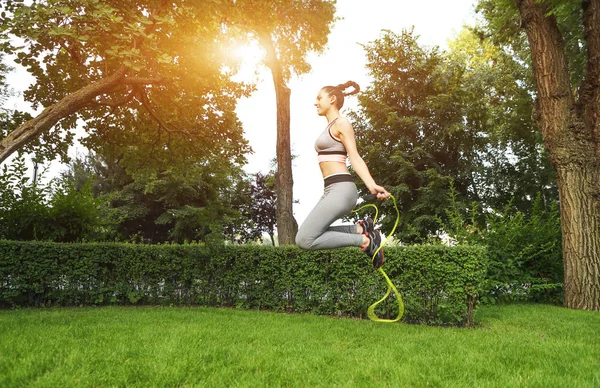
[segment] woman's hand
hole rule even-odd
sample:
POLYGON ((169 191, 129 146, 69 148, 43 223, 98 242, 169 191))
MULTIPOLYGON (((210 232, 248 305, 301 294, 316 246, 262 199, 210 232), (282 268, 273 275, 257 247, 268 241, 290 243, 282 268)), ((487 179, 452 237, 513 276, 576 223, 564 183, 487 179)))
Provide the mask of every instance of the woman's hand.
POLYGON ((382 200, 387 199, 391 194, 383 187, 376 184, 373 185, 373 186, 369 188, 370 192, 377 195, 377 199, 382 200))

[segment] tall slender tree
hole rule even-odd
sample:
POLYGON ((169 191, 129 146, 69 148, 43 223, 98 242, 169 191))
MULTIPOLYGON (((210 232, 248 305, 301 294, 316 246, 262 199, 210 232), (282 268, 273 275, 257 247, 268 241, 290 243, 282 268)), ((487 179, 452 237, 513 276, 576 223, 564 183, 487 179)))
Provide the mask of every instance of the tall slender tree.
POLYGON ((233 2, 235 11, 230 19, 253 39, 257 40, 266 52, 265 65, 270 69, 276 94, 277 126, 276 152, 277 156, 276 188, 277 196, 277 225, 279 244, 284 245, 294 244, 297 227, 292 208, 293 194, 292 159, 290 143, 290 90, 287 84, 291 74, 303 74, 311 69, 305 58, 309 52, 320 52, 325 48, 332 23, 334 22, 335 0, 278 0, 274 1, 238 0, 233 2))

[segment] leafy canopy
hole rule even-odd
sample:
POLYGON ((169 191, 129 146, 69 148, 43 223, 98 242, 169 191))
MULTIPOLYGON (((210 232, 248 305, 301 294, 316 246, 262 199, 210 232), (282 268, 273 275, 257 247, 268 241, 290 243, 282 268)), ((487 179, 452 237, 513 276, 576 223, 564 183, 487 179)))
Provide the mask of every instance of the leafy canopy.
MULTIPOLYGON (((63 118, 57 126, 45 134, 29 148, 46 150, 45 156, 51 160, 56 152, 66 158, 66 147, 72 142, 73 132, 79 118, 83 119, 87 132, 97 131, 99 122, 113 120, 111 124, 122 128, 131 124, 126 116, 149 117, 160 124, 162 132, 192 140, 201 133, 223 132, 225 126, 239 129, 233 111, 236 99, 250 91, 249 87, 231 81, 221 70, 228 59, 219 48, 223 45, 221 30, 221 20, 226 8, 225 3, 210 1, 197 2, 179 1, 114 1, 49 0, 32 2, 29 6, 19 2, 6 2, 2 23, 8 33, 23 42, 21 46, 6 46, 5 51, 17 55, 16 61, 22 65, 37 79, 25 93, 25 100, 46 107, 56 103, 68 94, 118 71, 126 71, 126 77, 106 95, 98 97, 75 115, 63 118), (160 116, 155 107, 169 112, 169 116, 160 116)), ((155 143, 166 144, 165 137, 159 137, 155 143)), ((87 145, 93 149, 95 139, 91 138, 87 145)))

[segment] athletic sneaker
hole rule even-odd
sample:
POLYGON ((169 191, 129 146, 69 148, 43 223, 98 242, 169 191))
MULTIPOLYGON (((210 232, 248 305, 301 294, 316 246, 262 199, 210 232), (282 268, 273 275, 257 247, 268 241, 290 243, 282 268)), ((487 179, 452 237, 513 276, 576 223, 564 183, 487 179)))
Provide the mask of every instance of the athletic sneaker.
POLYGON ((359 223, 362 227, 363 231, 363 235, 364 234, 368 237, 374 234, 375 232, 373 219, 370 217, 366 217, 365 220, 360 220, 359 223))
POLYGON ((381 235, 379 231, 375 230, 374 232, 367 236, 370 241, 369 245, 363 250, 372 261, 374 269, 376 270, 383 266, 385 261, 384 256, 384 252, 383 248, 378 250, 381 244, 381 235), (377 254, 375 255, 376 250, 377 254))

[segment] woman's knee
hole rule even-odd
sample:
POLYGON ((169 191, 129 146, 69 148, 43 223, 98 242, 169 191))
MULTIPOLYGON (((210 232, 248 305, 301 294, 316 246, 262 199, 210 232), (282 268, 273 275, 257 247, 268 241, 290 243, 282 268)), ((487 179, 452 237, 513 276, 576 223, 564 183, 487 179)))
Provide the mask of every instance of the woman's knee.
POLYGON ((312 247, 314 240, 300 230, 297 234, 295 239, 296 245, 302 249, 310 250, 312 247))

